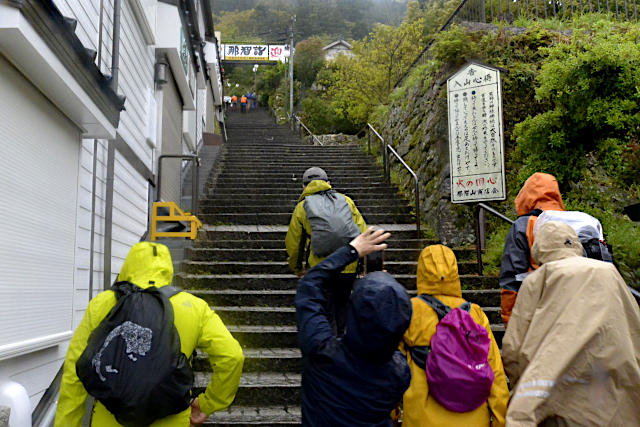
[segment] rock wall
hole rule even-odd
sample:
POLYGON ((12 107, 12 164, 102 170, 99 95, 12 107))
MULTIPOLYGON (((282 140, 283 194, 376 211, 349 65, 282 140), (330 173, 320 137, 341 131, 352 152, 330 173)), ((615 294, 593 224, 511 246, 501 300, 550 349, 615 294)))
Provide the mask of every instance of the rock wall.
MULTIPOLYGON (((327 134, 323 135, 315 135, 322 143, 322 144, 327 146, 338 145, 353 144, 358 142, 358 139, 356 135, 338 134, 327 134)), ((309 136, 305 138, 308 143, 314 143, 309 136)))
MULTIPOLYGON (((467 244, 474 241, 474 227, 471 207, 463 205, 453 205, 450 200, 450 185, 446 86, 443 82, 452 70, 442 70, 432 83, 429 78, 406 88, 406 92, 392 103, 381 129, 384 136, 419 176, 422 220, 435 232, 437 238, 445 244, 453 246, 467 244)), ((392 171, 405 194, 413 199, 414 182, 410 174, 396 161, 392 160, 392 171)))

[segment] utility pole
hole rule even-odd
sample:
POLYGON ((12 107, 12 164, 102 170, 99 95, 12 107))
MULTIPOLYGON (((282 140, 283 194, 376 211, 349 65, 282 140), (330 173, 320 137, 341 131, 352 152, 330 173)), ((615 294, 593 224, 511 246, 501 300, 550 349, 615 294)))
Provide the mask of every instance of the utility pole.
POLYGON ((293 125, 293 97, 294 85, 293 81, 294 77, 293 65, 294 55, 294 25, 297 16, 293 15, 291 20, 290 37, 291 37, 290 44, 289 69, 290 91, 290 104, 289 102, 290 120, 292 127, 293 125))

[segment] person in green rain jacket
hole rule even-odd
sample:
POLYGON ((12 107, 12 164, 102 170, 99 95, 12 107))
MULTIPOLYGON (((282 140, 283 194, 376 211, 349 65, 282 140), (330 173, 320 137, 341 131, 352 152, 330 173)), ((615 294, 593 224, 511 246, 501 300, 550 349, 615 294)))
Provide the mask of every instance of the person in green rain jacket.
MULTIPOLYGON (((232 336, 216 313, 211 310, 207 302, 186 292, 181 292, 170 298, 174 312, 174 323, 180 337, 181 352, 190 356, 196 348, 208 353, 213 372, 206 390, 195 399, 190 408, 180 413, 160 419, 153 423, 153 427, 172 427, 187 426, 204 422, 211 413, 225 409, 233 402, 239 385, 244 359, 240 345, 232 336)), ((72 338, 64 363, 64 368, 55 422, 56 427, 80 427, 85 410, 85 404, 88 394, 76 373, 76 363, 85 349, 90 335, 116 304, 114 291, 106 290, 91 300, 83 318, 72 338)), ((168 248, 164 245, 142 241, 131 248, 118 277, 118 281, 128 281, 142 288, 153 286, 160 287, 172 284, 173 266, 168 248)), ((119 426, 115 418, 100 402, 96 401, 92 413, 91 425, 100 427, 119 426)))
MULTIPOLYGON (((285 241, 289 266, 293 273, 301 277, 305 274, 307 267, 312 268, 325 258, 317 256, 310 247, 309 249, 308 260, 304 258, 312 231, 311 225, 307 217, 304 205, 305 197, 322 192, 332 190, 331 184, 325 171, 318 167, 310 167, 303 175, 303 191, 293 212, 285 241)), ((353 285, 356 278, 357 261, 345 267, 331 288, 327 288, 329 317, 332 327, 338 336, 342 336, 346 319, 347 306, 353 285)), ((366 231, 367 227, 364 219, 351 198, 340 193, 335 193, 345 198, 350 208, 354 222, 362 233, 366 231)))

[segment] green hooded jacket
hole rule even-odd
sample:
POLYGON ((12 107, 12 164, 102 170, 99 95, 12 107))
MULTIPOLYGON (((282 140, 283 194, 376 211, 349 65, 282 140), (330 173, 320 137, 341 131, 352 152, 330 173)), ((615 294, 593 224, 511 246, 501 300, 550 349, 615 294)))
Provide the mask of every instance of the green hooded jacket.
MULTIPOLYGON (((196 348, 208 353, 213 372, 211 379, 204 393, 198 396, 199 404, 202 411, 208 414, 227 408, 234 399, 239 385, 244 358, 240 345, 232 336, 216 313, 212 311, 205 301, 186 292, 181 292, 170 298, 174 311, 174 323, 180 336, 181 350, 185 355, 190 356, 196 348)), ((76 374, 76 363, 86 347, 89 336, 116 304, 116 298, 113 291, 109 290, 101 293, 91 300, 83 318, 71 340, 64 363, 64 368, 55 422, 55 427, 79 427, 85 411, 85 402, 88 394, 76 374)), ((149 242, 142 242, 133 246, 128 255, 118 277, 118 281, 128 281, 142 288, 149 287, 152 281, 156 287, 170 285, 173 277, 173 267, 170 252, 166 246, 149 242)), ((91 425, 101 427, 120 426, 116 419, 100 402, 96 402, 93 411, 91 425)), ((180 413, 160 419, 153 423, 152 427, 186 427, 190 425, 190 408, 180 413)))
MULTIPOLYGON (((304 255, 307 244, 312 231, 310 223, 307 218, 304 206, 304 197, 320 192, 332 189, 331 185, 327 182, 323 180, 312 180, 305 188, 293 212, 285 242, 288 255, 288 261, 290 269, 296 274, 302 274, 304 267, 304 255)), ((361 232, 366 231, 367 226, 361 214, 352 199, 347 196, 343 195, 350 207, 353 218, 361 232)), ((317 256, 311 251, 308 259, 310 269, 324 259, 317 256)), ((357 262, 347 266, 343 272, 346 273, 356 273, 357 262)))

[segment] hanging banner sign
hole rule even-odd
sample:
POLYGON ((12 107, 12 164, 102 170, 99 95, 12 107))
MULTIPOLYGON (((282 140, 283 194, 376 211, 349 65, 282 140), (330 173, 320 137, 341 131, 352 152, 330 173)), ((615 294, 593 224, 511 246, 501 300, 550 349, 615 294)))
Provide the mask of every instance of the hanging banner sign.
POLYGON ((506 194, 504 164, 502 107, 500 73, 498 69, 475 63, 469 63, 447 80, 451 190, 451 199, 453 203, 479 202, 506 199, 506 194))
POLYGON ((272 61, 277 61, 284 62, 289 55, 289 45, 270 45, 248 44, 222 44, 223 54, 223 60, 230 61, 245 61, 249 62, 272 61))

